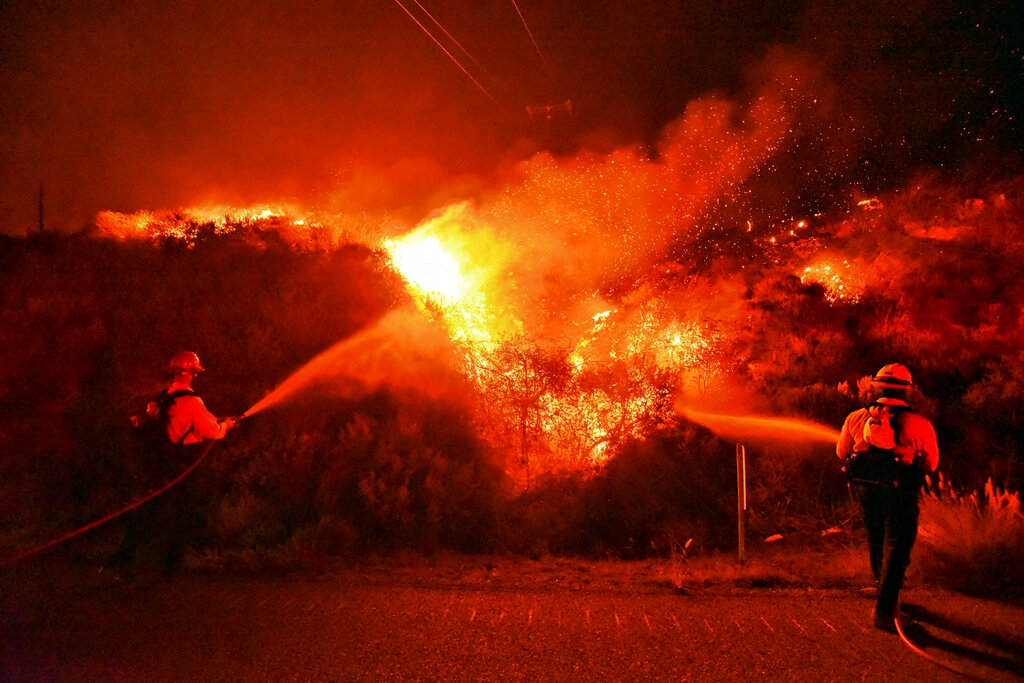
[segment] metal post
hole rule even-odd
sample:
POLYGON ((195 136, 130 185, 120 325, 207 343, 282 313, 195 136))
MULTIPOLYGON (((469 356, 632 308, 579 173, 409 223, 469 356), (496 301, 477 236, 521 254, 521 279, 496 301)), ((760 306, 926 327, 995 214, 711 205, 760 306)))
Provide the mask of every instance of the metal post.
POLYGON ((738 527, 738 558, 741 565, 745 563, 745 530, 747 506, 746 483, 745 446, 741 444, 736 444, 737 485, 737 505, 738 527))

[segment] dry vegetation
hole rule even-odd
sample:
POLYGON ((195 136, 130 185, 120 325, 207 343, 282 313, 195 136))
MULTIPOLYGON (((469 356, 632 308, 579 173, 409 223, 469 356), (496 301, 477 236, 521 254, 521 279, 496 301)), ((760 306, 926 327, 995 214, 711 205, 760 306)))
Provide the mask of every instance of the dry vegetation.
MULTIPOLYGON (((224 232, 195 226, 188 241, 120 241, 90 236, 4 238, 0 263, 0 339, 0 495, 4 508, 0 545, 6 552, 108 512, 150 485, 145 465, 132 459, 126 417, 159 388, 165 359, 179 348, 194 348, 210 369, 197 386, 209 406, 221 415, 241 412, 317 353, 379 319, 407 296, 381 253, 363 246, 296 246, 272 227, 250 222, 224 232)), ((679 418, 646 425, 641 439, 628 428, 611 433, 603 467, 551 468, 524 488, 517 472, 524 446, 508 433, 509 421, 524 435, 529 416, 513 419, 522 396, 509 388, 507 404, 474 405, 473 397, 382 386, 346 392, 327 386, 254 418, 215 453, 202 473, 214 535, 202 551, 209 557, 360 556, 377 552, 495 552, 663 559, 667 580, 681 583, 720 568, 695 568, 694 561, 733 545, 734 505, 733 444, 679 418), (678 553, 691 538, 687 561, 678 553)), ((706 325, 723 331, 714 373, 702 366, 691 380, 703 395, 722 382, 755 397, 760 411, 836 424, 858 403, 857 379, 895 358, 913 368, 922 390, 917 402, 938 427, 945 476, 970 492, 990 479, 1011 492, 1020 488, 1024 327, 1022 181, 983 188, 967 196, 923 180, 916 189, 884 200, 885 208, 841 217, 782 250, 737 241, 709 261, 679 260, 669 275, 653 273, 644 287, 671 307, 688 305, 685 292, 719 292, 717 312, 706 315, 706 325), (864 290, 845 300, 820 281, 799 279, 807 250, 856 257, 864 290)), ((821 531, 838 526, 852 539, 855 514, 830 448, 760 444, 751 449, 751 537, 756 541, 779 532, 790 542, 821 538, 821 531)), ((1018 498, 990 485, 984 495, 928 496, 922 517, 922 561, 942 575, 968 576, 965 568, 1002 576, 1001 590, 1021 587, 1002 567, 1020 565, 1021 528, 1018 498)), ((535 370, 557 383, 565 363, 526 344, 535 370)), ((586 378, 614 398, 623 378, 595 373, 586 378)), ((100 547, 110 543, 113 528, 82 540, 100 547)), ((791 581, 785 568, 760 572, 791 581)), ((841 558, 834 577, 850 571, 841 558)))
POLYGON ((926 572, 938 583, 965 592, 986 595, 1000 595, 1021 590, 1020 568, 1024 563, 1024 518, 1018 493, 1005 491, 988 481, 982 490, 966 493, 959 492, 941 476, 923 498, 919 535, 920 543, 918 556, 926 572))

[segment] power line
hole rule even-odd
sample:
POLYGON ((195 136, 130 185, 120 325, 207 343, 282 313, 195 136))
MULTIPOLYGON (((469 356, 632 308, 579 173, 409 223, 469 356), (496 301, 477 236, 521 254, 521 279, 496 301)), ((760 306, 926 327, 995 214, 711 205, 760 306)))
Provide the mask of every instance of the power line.
POLYGON ((511 0, 521 20, 526 31, 529 36, 542 63, 548 75, 549 79, 552 77, 551 71, 548 64, 541 51, 539 46, 522 13, 516 1, 517 0, 511 0))
POLYGON ((455 37, 417 0, 413 0, 416 4, 425 15, 432 20, 437 27, 445 34, 447 38, 465 54, 483 73, 487 75, 490 80, 494 83, 498 84, 498 79, 491 74, 455 37))
POLYGON ((506 111, 500 104, 470 73, 459 61, 415 16, 400 0, 394 0, 408 15, 445 53, 476 86, 503 111, 506 111))

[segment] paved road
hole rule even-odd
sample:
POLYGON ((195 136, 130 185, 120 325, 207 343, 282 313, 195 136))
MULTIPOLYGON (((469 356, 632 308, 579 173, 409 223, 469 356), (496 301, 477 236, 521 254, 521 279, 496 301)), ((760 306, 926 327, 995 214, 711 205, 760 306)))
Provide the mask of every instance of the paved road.
MULTIPOLYGON (((732 590, 719 587, 681 595, 666 585, 612 586, 559 586, 557 580, 516 583, 488 582, 409 572, 335 570, 270 577, 181 574, 168 584, 155 576, 141 576, 131 583, 111 583, 96 577, 94 569, 50 563, 0 573, 0 678, 6 680, 284 681, 361 680, 657 680, 721 681, 755 677, 789 681, 850 680, 963 680, 909 652, 898 639, 868 626, 870 600, 856 593, 831 590, 732 590)), ((929 651, 954 661, 989 680, 1021 680, 1024 627, 1024 609, 921 589, 909 595, 933 640, 929 651), (983 650, 988 666, 972 662, 983 650)))

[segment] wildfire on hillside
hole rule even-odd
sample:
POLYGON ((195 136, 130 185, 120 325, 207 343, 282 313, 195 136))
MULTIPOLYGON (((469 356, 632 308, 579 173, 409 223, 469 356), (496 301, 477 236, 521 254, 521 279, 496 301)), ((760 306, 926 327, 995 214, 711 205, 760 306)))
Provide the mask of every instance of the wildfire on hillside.
POLYGON ((479 408, 481 431, 496 445, 511 449, 522 463, 546 471, 567 467, 579 468, 601 464, 608 456, 608 443, 626 437, 641 438, 650 425, 669 418, 672 373, 682 369, 684 359, 694 360, 690 344, 708 346, 695 328, 683 328, 677 323, 658 325, 651 315, 642 316, 638 323, 619 322, 611 309, 569 326, 572 338, 552 339, 539 336, 528 326, 529 315, 512 300, 501 301, 487 290, 489 282, 501 269, 505 248, 492 236, 470 247, 443 243, 444 233, 465 234, 447 218, 427 222, 414 231, 383 243, 392 263, 407 282, 411 295, 422 310, 437 317, 461 352, 461 370, 476 385, 482 398, 479 408))
MULTIPOLYGON (((889 201, 854 204, 830 224, 822 217, 811 227, 803 220, 755 231, 747 221, 732 235, 707 232, 695 222, 675 227, 676 257, 659 260, 665 252, 649 243, 634 247, 627 241, 610 250, 605 241, 607 214, 595 219, 594 197, 572 202, 566 198, 566 182, 593 183, 600 170, 571 167, 554 179, 550 160, 543 160, 518 183, 488 202, 448 206, 409 229, 388 225, 357 233, 405 280, 408 296, 424 316, 446 332, 456 351, 456 368, 476 390, 479 398, 474 410, 480 434, 513 461, 534 472, 595 467, 605 461, 624 440, 642 437, 673 419, 680 394, 698 403, 729 386, 734 371, 757 377, 764 361, 746 363, 753 351, 744 340, 768 323, 755 301, 776 296, 770 288, 787 276, 804 285, 821 285, 825 302, 832 306, 856 306, 871 288, 886 287, 900 268, 895 251, 901 240, 969 239, 973 221, 988 204, 972 199, 971 210, 951 209, 957 220, 908 221, 902 232, 878 233, 887 218, 889 201), (770 245, 766 239, 784 234, 789 238, 770 245), (548 199, 561 209, 552 214, 548 199)), ((119 239, 173 239, 191 243, 203 233, 218 235, 234 231, 250 237, 270 231, 300 248, 320 248, 353 239, 351 218, 318 216, 287 207, 256 207, 249 209, 190 209, 173 212, 99 215, 97 225, 102 235, 119 239)), ((669 243, 662 215, 640 223, 640 212, 632 214, 638 234, 652 230, 652 242, 669 243)), ((990 210, 1005 211, 1011 204, 1000 194, 990 210)), ((616 169, 615 186, 626 183, 625 164, 616 169)), ((793 352, 801 352, 808 340, 793 340, 793 352)), ((641 164, 633 168, 642 176, 651 172, 641 164)))
MULTIPOLYGON (((521 246, 505 237, 513 233, 508 226, 497 229, 464 206, 452 206, 400 236, 379 238, 376 244, 406 283, 410 297, 424 314, 445 329, 457 350, 459 369, 478 390, 477 422, 484 437, 534 472, 600 466, 611 454, 610 446, 628 438, 643 438, 652 428, 673 418, 672 396, 687 383, 706 393, 714 378, 726 371, 723 355, 725 332, 702 317, 682 314, 657 296, 623 299, 613 308, 600 292, 532 296, 539 274, 523 261, 521 246)), ((287 231, 297 245, 310 245, 309 231, 324 230, 324 225, 287 209, 258 207, 249 209, 197 209, 128 215, 105 212, 96 220, 102 234, 119 239, 170 239, 192 243, 204 229, 215 236, 234 231, 287 231)))
MULTIPOLYGON (((560 160, 543 151, 513 167, 496 185, 463 201, 420 213, 425 218, 412 225, 392 218, 330 214, 287 205, 129 213, 102 212, 95 221, 99 234, 116 239, 175 240, 194 245, 206 235, 236 234, 257 241, 268 232, 299 249, 330 249, 353 242, 367 245, 401 276, 419 312, 444 329, 456 349, 457 369, 479 393, 474 411, 481 436, 532 472, 597 466, 613 454, 615 447, 676 418, 675 399, 684 394, 698 402, 728 387, 733 376, 760 378, 765 356, 780 356, 778 349, 755 349, 750 341, 771 325, 767 317, 802 296, 822 296, 830 307, 855 306, 898 271, 898 259, 882 252, 905 248, 900 240, 954 240, 971 234, 970 220, 989 205, 983 201, 940 225, 930 215, 910 220, 899 213, 906 202, 890 197, 866 199, 852 188, 847 199, 822 200, 827 210, 791 215, 775 190, 764 190, 765 178, 774 174, 787 150, 813 143, 822 132, 809 123, 828 101, 813 95, 820 74, 782 59, 765 67, 763 83, 744 107, 714 95, 691 102, 679 119, 667 127, 656 151, 628 147, 603 155, 584 153, 560 160)), ((808 356, 819 339, 798 338, 782 342, 808 356)), ((824 333, 808 325, 807 336, 824 333)))
MULTIPOLYGON (((813 226, 801 218, 756 230, 745 220, 733 234, 709 231, 696 222, 664 227, 665 215, 641 220, 642 210, 631 214, 638 235, 651 230, 652 241, 634 247, 628 239, 609 249, 606 240, 608 214, 592 215, 608 205, 589 196, 580 201, 567 199, 566 183, 593 183, 603 167, 563 169, 555 179, 550 160, 542 160, 515 185, 486 202, 450 205, 410 228, 389 224, 353 231, 351 217, 314 215, 289 207, 255 207, 248 209, 190 209, 173 212, 99 215, 97 225, 102 235, 118 239, 177 240, 191 244, 203 236, 235 232, 248 239, 270 232, 299 248, 321 249, 362 240, 403 278, 409 299, 430 324, 445 332, 455 352, 441 354, 477 393, 472 409, 479 434, 506 456, 510 473, 526 478, 543 472, 596 469, 628 439, 640 439, 718 394, 743 381, 757 380, 780 349, 753 349, 749 342, 771 323, 759 301, 789 297, 781 285, 787 281, 822 287, 824 303, 834 307, 857 306, 871 290, 889 286, 900 269, 897 249, 913 249, 914 239, 949 244, 950 239, 969 239, 979 211, 1007 211, 1011 206, 1002 193, 990 203, 972 199, 971 210, 949 209, 955 219, 910 221, 893 230, 888 201, 853 204, 836 218, 819 217, 813 226), (658 245, 676 243, 673 259, 658 245)), ((787 340, 794 354, 810 353, 812 339, 787 340)), ((615 186, 627 183, 626 164, 615 169, 615 186)), ((633 168, 642 176, 651 172, 641 164, 633 168)), ((624 204, 612 212, 619 216, 630 207, 624 204)))

